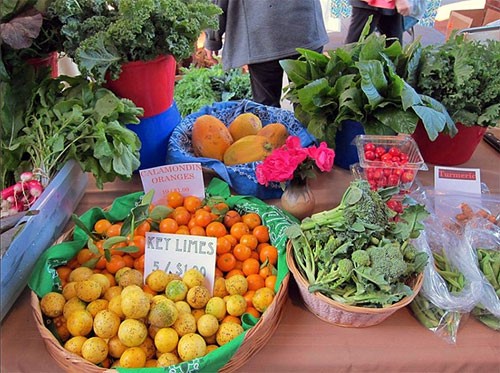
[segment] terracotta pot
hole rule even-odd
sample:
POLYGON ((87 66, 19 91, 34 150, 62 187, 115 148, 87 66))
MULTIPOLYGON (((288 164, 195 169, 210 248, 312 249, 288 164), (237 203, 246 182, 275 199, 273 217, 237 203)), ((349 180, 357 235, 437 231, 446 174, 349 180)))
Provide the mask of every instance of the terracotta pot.
POLYGON ((51 76, 54 78, 58 76, 59 75, 58 68, 58 53, 56 52, 51 52, 53 53, 49 53, 46 57, 32 58, 27 60, 28 63, 36 68, 39 67, 50 67, 51 69, 51 76))
POLYGON ((298 179, 293 179, 285 189, 281 197, 281 207, 299 220, 311 215, 315 207, 315 197, 311 190, 307 181, 297 178, 298 179))
POLYGON ((111 90, 118 96, 123 98, 127 98, 133 101, 135 105, 144 109, 144 113, 143 117, 151 117, 164 112, 172 106, 175 80, 176 62, 173 56, 169 55, 165 55, 149 61, 134 61, 122 65, 122 71, 118 79, 112 81, 108 76, 105 87, 111 90))
POLYGON ((453 166, 462 164, 468 161, 471 157, 486 131, 487 127, 475 126, 469 127, 465 126, 460 123, 456 123, 458 132, 453 138, 446 134, 440 133, 434 142, 430 140, 423 125, 419 123, 412 137, 414 138, 425 161, 433 164, 445 166, 453 166))

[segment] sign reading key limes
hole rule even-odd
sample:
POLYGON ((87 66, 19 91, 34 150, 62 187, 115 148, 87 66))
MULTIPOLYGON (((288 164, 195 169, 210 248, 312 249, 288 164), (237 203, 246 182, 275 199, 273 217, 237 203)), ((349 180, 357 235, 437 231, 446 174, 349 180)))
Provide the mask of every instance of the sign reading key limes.
POLYGON ((205 277, 208 283, 206 285, 212 294, 215 278, 215 268, 217 239, 213 237, 147 232, 146 234, 144 278, 153 271, 159 269, 169 273, 180 275, 182 277, 187 270, 194 268, 201 272, 205 277))

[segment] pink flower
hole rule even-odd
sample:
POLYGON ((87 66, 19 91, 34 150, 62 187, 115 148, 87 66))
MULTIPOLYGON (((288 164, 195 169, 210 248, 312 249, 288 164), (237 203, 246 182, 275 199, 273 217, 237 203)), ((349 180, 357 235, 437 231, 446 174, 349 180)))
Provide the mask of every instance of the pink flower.
POLYGON ((312 147, 308 148, 309 150, 309 156, 314 159, 317 167, 323 172, 328 172, 332 169, 335 156, 335 153, 333 149, 327 147, 326 142, 321 142, 318 148, 312 147))
POLYGON ((332 169, 335 152, 332 149, 328 148, 325 142, 322 142, 319 147, 313 146, 306 148, 301 146, 300 138, 296 136, 289 136, 283 146, 273 151, 270 155, 265 158, 263 162, 256 167, 256 176, 259 183, 266 186, 271 182, 275 182, 284 183, 295 178, 305 179, 308 177, 315 177, 314 170, 318 170, 322 172, 328 172, 332 169))

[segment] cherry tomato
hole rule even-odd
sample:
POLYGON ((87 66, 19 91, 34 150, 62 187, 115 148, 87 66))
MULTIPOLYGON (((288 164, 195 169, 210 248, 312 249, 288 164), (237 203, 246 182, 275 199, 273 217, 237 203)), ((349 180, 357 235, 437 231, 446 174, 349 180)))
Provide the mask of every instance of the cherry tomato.
POLYGON ((399 176, 398 176, 394 174, 390 174, 392 175, 388 176, 387 182, 389 186, 397 186, 399 183, 399 176))
POLYGON ((397 147, 391 147, 388 152, 392 156, 399 156, 401 152, 397 147))
POLYGON ((399 165, 401 161, 401 158, 398 156, 392 156, 391 160, 393 160, 391 161, 399 165))
POLYGON ((364 144, 364 151, 375 151, 376 146, 372 143, 368 143, 364 144))
POLYGON ((375 152, 372 150, 366 150, 364 154, 365 155, 365 159, 368 160, 375 160, 376 158, 375 152))
POLYGON ((400 158, 400 163, 403 164, 407 163, 409 159, 408 155, 407 154, 402 152, 399 156, 400 158))
POLYGON ((381 146, 377 146, 375 149, 375 153, 378 158, 379 158, 386 153, 386 152, 385 148, 381 146))
POLYGON ((404 172, 403 173, 401 176, 401 181, 404 183, 408 183, 412 182, 414 178, 414 174, 412 171, 408 170, 404 172))
POLYGON ((384 154, 380 156, 381 161, 388 163, 392 162, 392 156, 388 153, 384 153, 384 154))

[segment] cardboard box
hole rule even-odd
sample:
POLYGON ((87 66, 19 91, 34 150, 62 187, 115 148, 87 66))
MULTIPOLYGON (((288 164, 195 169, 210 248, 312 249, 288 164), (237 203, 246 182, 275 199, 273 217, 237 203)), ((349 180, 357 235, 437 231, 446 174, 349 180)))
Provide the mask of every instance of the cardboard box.
MULTIPOLYGON (((488 7, 483 9, 459 10, 451 11, 446 32, 446 39, 448 39, 453 31, 483 26, 498 20, 500 19, 500 11, 488 7)), ((493 37, 498 39, 498 32, 492 32, 493 37)))

